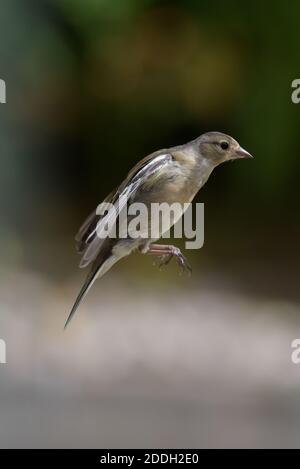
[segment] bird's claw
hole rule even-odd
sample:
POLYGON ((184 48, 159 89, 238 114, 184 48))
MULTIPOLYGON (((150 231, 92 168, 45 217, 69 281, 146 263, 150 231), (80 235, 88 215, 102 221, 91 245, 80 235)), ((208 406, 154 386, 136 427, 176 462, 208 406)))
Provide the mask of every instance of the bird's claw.
POLYGON ((184 257, 179 248, 173 247, 172 252, 164 255, 160 257, 160 261, 159 265, 160 271, 164 265, 168 265, 171 260, 175 255, 177 262, 177 263, 180 269, 180 273, 182 273, 187 272, 190 276, 192 272, 192 269, 189 263, 185 257, 184 257))
POLYGON ((159 269, 161 270, 164 265, 168 265, 173 256, 173 254, 167 254, 162 256, 158 259, 160 260, 159 265, 159 269))
POLYGON ((179 249, 178 252, 175 254, 180 270, 181 275, 182 273, 187 272, 190 276, 192 273, 192 268, 188 261, 187 260, 183 255, 179 249))
POLYGON ((192 275, 192 268, 191 266, 185 257, 180 253, 179 257, 178 255, 177 258, 177 262, 179 266, 180 270, 181 268, 181 273, 187 272, 190 275, 192 275))

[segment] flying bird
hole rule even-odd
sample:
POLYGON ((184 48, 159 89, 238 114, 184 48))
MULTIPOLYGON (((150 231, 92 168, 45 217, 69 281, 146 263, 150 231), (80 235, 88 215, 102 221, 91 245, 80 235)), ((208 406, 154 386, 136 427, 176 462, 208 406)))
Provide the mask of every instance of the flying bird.
MULTIPOLYGON (((97 210, 93 211, 80 228, 76 237, 77 250, 82 256, 80 264, 81 269, 91 265, 91 269, 76 299, 65 325, 65 329, 76 312, 79 305, 97 278, 102 277, 115 263, 135 250, 139 250, 142 254, 151 254, 159 257, 162 264, 167 264, 174 256, 181 267, 190 270, 189 264, 179 249, 174 246, 155 243, 164 233, 159 231, 155 238, 149 237, 132 238, 129 233, 127 237, 100 236, 102 220, 108 221, 112 211, 115 218, 113 222, 116 227, 120 222, 120 212, 125 204, 129 207, 134 203, 139 202, 149 207, 154 203, 163 203, 172 204, 176 202, 183 204, 190 203, 198 192, 204 185, 215 167, 224 162, 244 158, 252 158, 252 155, 242 148, 236 140, 225 134, 218 132, 208 132, 185 144, 155 151, 137 163, 117 189, 113 190, 106 198, 104 202, 117 209, 108 211, 105 216, 97 210), (120 209, 120 200, 123 205, 120 209)), ((183 213, 183 210, 176 218, 171 219, 167 230, 173 225, 183 213)))

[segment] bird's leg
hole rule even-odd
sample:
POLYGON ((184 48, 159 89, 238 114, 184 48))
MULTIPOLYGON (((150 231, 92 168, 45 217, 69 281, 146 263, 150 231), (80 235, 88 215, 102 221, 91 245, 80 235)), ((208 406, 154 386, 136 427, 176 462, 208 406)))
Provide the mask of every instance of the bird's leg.
POLYGON ((191 275, 192 269, 186 258, 184 257, 179 248, 172 245, 151 244, 146 252, 148 254, 157 255, 160 259, 160 267, 169 263, 171 259, 175 256, 179 266, 182 271, 187 270, 191 275))

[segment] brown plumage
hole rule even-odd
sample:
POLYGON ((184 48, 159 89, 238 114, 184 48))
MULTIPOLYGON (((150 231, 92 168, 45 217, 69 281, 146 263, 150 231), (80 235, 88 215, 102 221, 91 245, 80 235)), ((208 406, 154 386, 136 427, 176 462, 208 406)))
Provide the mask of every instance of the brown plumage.
MULTIPOLYGON (((109 202, 115 206, 122 197, 126 202, 128 207, 135 202, 143 202, 147 208, 153 203, 169 203, 178 202, 182 204, 190 202, 205 183, 216 166, 228 160, 252 157, 232 137, 218 132, 207 132, 189 143, 157 151, 147 156, 134 166, 125 179, 117 189, 111 192, 104 202, 109 202)), ((79 267, 85 267, 92 263, 91 270, 77 298, 66 323, 65 328, 73 316, 80 302, 91 287, 97 277, 104 275, 118 260, 130 254, 134 249, 138 249, 143 253, 150 253, 162 257, 166 264, 174 255, 182 267, 187 267, 187 263, 179 249, 171 246, 153 244, 163 233, 156 238, 144 238, 134 239, 129 236, 125 238, 101 238, 97 230, 103 217, 97 214, 95 209, 84 222, 76 237, 77 250, 83 256, 79 267)), ((115 223, 119 222, 118 216, 115 223)), ((172 220, 172 226, 176 220, 172 220)))

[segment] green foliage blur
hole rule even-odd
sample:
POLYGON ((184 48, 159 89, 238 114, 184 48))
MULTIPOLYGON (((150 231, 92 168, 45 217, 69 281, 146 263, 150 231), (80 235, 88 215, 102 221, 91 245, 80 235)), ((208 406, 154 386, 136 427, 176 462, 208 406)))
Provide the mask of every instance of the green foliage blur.
POLYGON ((270 261, 277 258, 294 260, 298 252, 296 244, 300 229, 298 213, 300 161, 299 154, 300 107, 291 102, 291 82, 300 74, 299 41, 300 2, 289 3, 233 0, 223 1, 200 0, 170 1, 140 0, 3 0, 1 4, 0 27, 1 78, 7 83, 7 104, 0 106, 1 194, 1 230, 2 246, 9 246, 4 255, 7 261, 41 264, 43 256, 51 256, 69 243, 83 219, 126 174, 139 159, 157 149, 185 142, 206 131, 219 130, 230 134, 255 156, 254 161, 243 161, 219 167, 197 199, 206 203, 206 255, 218 259, 230 256, 261 257, 270 261))

